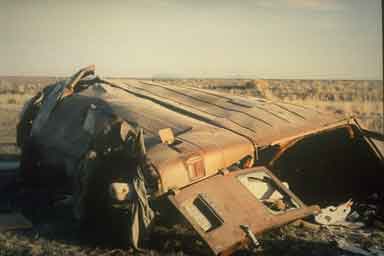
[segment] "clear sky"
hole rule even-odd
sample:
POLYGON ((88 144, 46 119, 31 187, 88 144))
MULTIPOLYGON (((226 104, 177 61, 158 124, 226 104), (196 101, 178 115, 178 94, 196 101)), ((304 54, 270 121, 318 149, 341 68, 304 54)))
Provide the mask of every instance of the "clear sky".
POLYGON ((106 76, 123 76, 150 77, 154 75, 166 75, 212 77, 229 77, 237 75, 252 77, 273 78, 306 78, 383 79, 381 0, 246 0, 234 1, 216 0, 160 0, 84 1, 0 0, 0 75, 68 75, 83 66, 94 63, 99 74, 106 76))

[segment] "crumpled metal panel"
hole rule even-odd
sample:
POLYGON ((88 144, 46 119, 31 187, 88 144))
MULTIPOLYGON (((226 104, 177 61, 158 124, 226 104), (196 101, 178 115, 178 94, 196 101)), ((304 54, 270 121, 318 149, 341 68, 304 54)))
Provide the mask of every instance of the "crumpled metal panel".
MULTIPOLYGON (((173 188, 179 188, 200 180, 206 177, 214 175, 220 170, 229 166, 235 163, 246 156, 253 155, 253 147, 249 142, 240 136, 231 134, 224 130, 218 130, 215 132, 199 132, 195 134, 191 130, 191 134, 195 135, 194 139, 184 141, 178 145, 171 147, 161 144, 148 151, 148 156, 156 167, 160 175, 162 186, 162 190, 165 192, 173 188), (191 161, 197 157, 198 155, 204 165, 204 175, 196 177, 192 177, 188 166, 191 161)), ((180 140, 185 139, 181 135, 180 140)))
POLYGON ((316 109, 301 106, 289 103, 269 101, 264 99, 252 97, 243 97, 194 88, 181 86, 174 86, 161 83, 157 83, 146 81, 126 80, 122 82, 128 90, 155 100, 169 104, 205 119, 213 124, 243 135, 253 141, 255 145, 261 146, 270 144, 274 141, 325 126, 329 125, 343 119, 333 114, 320 112, 316 109))
POLYGON ((164 193, 171 189, 185 186, 215 174, 221 169, 225 168, 235 163, 246 156, 254 156, 255 152, 254 146, 250 140, 241 135, 203 121, 199 116, 191 116, 181 113, 176 110, 145 98, 140 97, 134 94, 127 92, 124 87, 114 87, 107 84, 102 84, 103 92, 97 91, 90 87, 80 93, 77 97, 84 97, 83 101, 88 101, 95 98, 100 99, 107 104, 116 115, 128 122, 134 123, 143 128, 145 132, 145 140, 148 156, 158 171, 160 178, 160 189, 159 193, 164 193), (171 128, 175 135, 175 143, 168 145, 162 144, 159 136, 158 131, 165 128, 171 128), (195 157, 200 157, 201 161, 193 167, 188 163, 195 157))
POLYGON ((366 128, 362 126, 356 118, 355 119, 354 117, 353 122, 362 134, 362 135, 373 151, 380 160, 383 164, 384 162, 384 134, 374 131, 367 130, 366 128))
POLYGON ((144 129, 148 154, 159 172, 161 193, 165 193, 170 189, 182 187, 215 174, 221 169, 228 167, 247 156, 257 158, 257 149, 285 139, 302 136, 347 123, 346 119, 340 120, 334 116, 321 113, 314 109, 283 103, 278 103, 256 98, 244 98, 207 91, 194 88, 179 87, 145 81, 133 80, 104 80, 105 84, 100 85, 104 88, 104 94, 93 94, 90 88, 81 94, 102 98, 121 117, 129 122, 134 122, 144 129), (203 159, 204 169, 199 171, 204 174, 197 177, 191 177, 187 163, 188 159, 195 155, 200 155, 203 159), (175 145, 162 145, 158 133, 159 129, 171 128, 175 135, 175 145))
POLYGON ((223 175, 219 174, 210 178, 182 189, 169 197, 173 204, 189 222, 193 227, 206 242, 215 254, 224 253, 229 253, 247 240, 247 234, 241 229, 240 225, 248 225, 254 234, 259 234, 267 230, 315 213, 320 210, 318 206, 306 206, 274 176, 264 166, 250 169, 236 171, 223 175), (239 176, 254 173, 262 173, 270 177, 278 186, 279 190, 292 200, 296 203, 292 208, 278 213, 270 211, 243 183, 238 180, 239 176))
POLYGON ((84 121, 92 105, 96 106, 96 110, 105 111, 105 116, 114 115, 130 123, 135 124, 144 129, 144 137, 148 155, 156 168, 160 179, 160 193, 164 193, 173 188, 180 188, 208 177, 248 156, 257 159, 257 149, 265 145, 269 145, 279 140, 289 138, 318 130, 329 128, 328 124, 334 125, 338 119, 331 115, 320 114, 317 110, 281 103, 277 103, 255 98, 243 98, 221 94, 194 88, 179 87, 145 81, 130 80, 124 81, 111 81, 100 79, 86 83, 78 78, 82 76, 81 72, 74 75, 73 79, 69 79, 65 94, 72 95, 62 99, 56 106, 48 124, 41 128, 41 134, 51 134, 46 138, 40 139, 46 149, 58 150, 62 153, 71 155, 75 160, 84 154, 92 140, 92 135, 89 131, 88 123, 84 121), (175 142, 171 145, 163 145, 157 131, 170 127, 175 135, 175 142), (84 82, 87 86, 74 92, 74 79, 79 83, 84 82), (189 163, 193 157, 200 157, 201 161, 192 167, 189 163))

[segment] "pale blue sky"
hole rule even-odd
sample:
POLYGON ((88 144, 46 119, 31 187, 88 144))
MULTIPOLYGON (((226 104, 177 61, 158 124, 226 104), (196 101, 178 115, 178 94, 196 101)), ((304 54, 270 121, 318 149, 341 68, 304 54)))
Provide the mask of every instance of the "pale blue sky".
POLYGON ((68 75, 83 66, 94 63, 99 74, 110 76, 135 76, 140 77, 160 74, 186 76, 215 77, 229 77, 235 75, 269 78, 308 78, 383 79, 381 1, 377 0, 259 0, 226 1, 202 0, 189 1, 175 0, 78 1, 0 0, 0 75, 68 75))

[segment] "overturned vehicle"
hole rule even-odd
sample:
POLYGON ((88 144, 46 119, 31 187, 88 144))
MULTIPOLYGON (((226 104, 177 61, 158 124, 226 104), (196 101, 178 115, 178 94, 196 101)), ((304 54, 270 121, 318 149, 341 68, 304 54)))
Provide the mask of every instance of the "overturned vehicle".
POLYGON ((318 205, 307 206, 298 197, 311 204, 320 202, 325 199, 329 202, 338 202, 353 197, 365 196, 382 188, 384 184, 382 135, 363 129, 355 119, 326 114, 313 109, 282 102, 275 102, 257 98, 247 98, 183 86, 173 86, 158 82, 143 80, 107 80, 95 76, 94 67, 90 66, 81 70, 69 78, 47 87, 27 102, 21 114, 17 135, 18 145, 22 148, 21 167, 21 178, 25 183, 51 187, 53 191, 63 187, 70 187, 73 196, 74 214, 80 221, 96 220, 109 225, 116 213, 123 211, 127 222, 118 226, 126 238, 134 247, 139 248, 154 219, 153 202, 160 199, 168 199, 204 240, 214 254, 228 254, 244 243, 253 241, 254 235, 319 212, 318 205))

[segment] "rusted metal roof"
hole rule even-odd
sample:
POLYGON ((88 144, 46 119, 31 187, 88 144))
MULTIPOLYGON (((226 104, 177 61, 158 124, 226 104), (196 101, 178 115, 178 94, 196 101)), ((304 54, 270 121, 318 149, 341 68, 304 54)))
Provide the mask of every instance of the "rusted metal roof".
POLYGON ((139 80, 99 80, 92 82, 84 82, 87 87, 75 92, 69 97, 64 96, 60 103, 55 108, 55 114, 51 116, 50 124, 45 126, 41 134, 50 134, 49 139, 43 137, 40 142, 51 151, 57 150, 77 158, 84 154, 91 139, 83 129, 73 129, 81 123, 87 110, 93 105, 100 109, 111 112, 127 122, 134 123, 144 129, 144 138, 148 156, 158 172, 160 182, 158 193, 165 193, 171 189, 183 187, 216 174, 219 170, 226 168, 246 157, 257 158, 258 149, 287 139, 312 133, 338 125, 346 125, 345 119, 340 122, 338 118, 332 115, 325 114, 313 109, 281 102, 274 102, 258 98, 246 98, 193 88, 181 86, 173 86, 161 83, 139 80), (159 131, 166 128, 172 129, 175 139, 175 143, 168 145, 161 142, 159 131))
MULTIPOLYGON (((112 82, 123 88, 127 94, 135 95, 137 100, 143 102, 144 100, 149 101, 154 105, 161 106, 165 109, 188 116, 214 126, 223 128, 247 138, 255 145, 259 146, 268 145, 285 138, 297 135, 309 131, 334 124, 343 119, 332 114, 321 112, 316 109, 302 106, 290 103, 270 101, 262 98, 238 96, 221 93, 195 88, 183 86, 177 86, 161 83, 157 83, 149 81, 127 80, 121 80, 112 82)), ((170 125, 174 124, 176 129, 180 130, 185 129, 185 124, 183 120, 166 118, 170 125)), ((157 118, 164 121, 161 117, 157 116, 157 118)))
MULTIPOLYGON (((185 186, 215 174, 220 170, 232 165, 247 156, 256 157, 258 149, 285 139, 304 135, 340 124, 339 119, 332 115, 325 114, 314 109, 281 102, 274 102, 259 98, 246 98, 199 89, 138 80, 103 80, 98 86, 91 86, 86 90, 80 92, 79 96, 102 99, 115 113, 126 121, 135 123, 144 129, 146 147, 148 155, 159 173, 160 185, 159 193, 164 193, 171 189, 185 186), (166 128, 171 128, 175 135, 175 143, 171 145, 166 145, 161 142, 158 131, 166 128)), ((341 124, 345 125, 346 121, 342 120, 341 124)))

